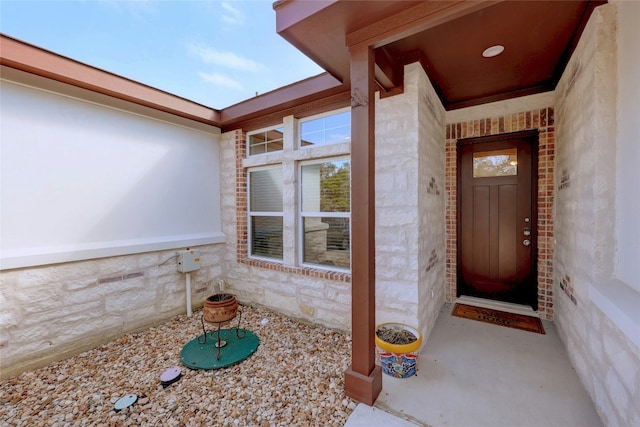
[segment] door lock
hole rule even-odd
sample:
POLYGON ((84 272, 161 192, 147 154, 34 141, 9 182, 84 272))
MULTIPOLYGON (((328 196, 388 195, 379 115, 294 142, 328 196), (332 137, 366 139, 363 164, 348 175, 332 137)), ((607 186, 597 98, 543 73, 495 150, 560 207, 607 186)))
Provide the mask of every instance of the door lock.
POLYGON ((523 240, 522 244, 525 246, 530 246, 531 242, 529 239, 524 239, 526 240, 523 240))

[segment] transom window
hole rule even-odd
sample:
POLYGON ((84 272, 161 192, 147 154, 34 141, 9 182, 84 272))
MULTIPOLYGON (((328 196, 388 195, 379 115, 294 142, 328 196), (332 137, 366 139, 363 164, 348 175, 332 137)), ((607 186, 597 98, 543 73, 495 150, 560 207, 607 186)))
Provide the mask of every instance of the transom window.
POLYGON ((281 151, 283 150, 283 134, 284 132, 283 127, 274 127, 249 133, 247 136, 249 155, 263 154, 268 152, 281 151))
POLYGON ((320 117, 307 119, 300 122, 300 146, 305 147, 317 145, 323 145, 344 142, 349 142, 351 139, 351 118, 350 111, 346 111, 335 114, 322 116, 320 117))

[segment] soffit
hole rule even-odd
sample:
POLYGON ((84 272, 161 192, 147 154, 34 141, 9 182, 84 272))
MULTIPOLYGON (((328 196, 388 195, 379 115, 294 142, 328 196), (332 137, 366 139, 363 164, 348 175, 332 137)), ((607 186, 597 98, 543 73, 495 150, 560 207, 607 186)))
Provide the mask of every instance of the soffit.
POLYGON ((597 0, 543 1, 347 1, 306 2, 299 0, 286 0, 274 4, 278 33, 346 85, 349 81, 349 44, 371 44, 376 50, 376 78, 383 91, 401 86, 401 65, 417 60, 421 61, 443 104, 448 110, 554 89, 593 9, 606 1, 597 0), (503 54, 493 58, 482 58, 483 49, 499 43, 506 48, 503 54), (315 3, 312 9, 304 3, 315 3))

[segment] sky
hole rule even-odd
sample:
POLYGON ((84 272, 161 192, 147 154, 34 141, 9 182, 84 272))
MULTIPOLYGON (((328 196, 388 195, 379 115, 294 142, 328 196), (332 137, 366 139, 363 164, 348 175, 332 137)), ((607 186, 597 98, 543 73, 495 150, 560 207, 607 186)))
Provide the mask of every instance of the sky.
POLYGON ((0 32, 20 40, 73 59, 211 107, 220 109, 297 81, 322 73, 324 71, 276 33, 273 0, 112 0, 0 0, 0 32))

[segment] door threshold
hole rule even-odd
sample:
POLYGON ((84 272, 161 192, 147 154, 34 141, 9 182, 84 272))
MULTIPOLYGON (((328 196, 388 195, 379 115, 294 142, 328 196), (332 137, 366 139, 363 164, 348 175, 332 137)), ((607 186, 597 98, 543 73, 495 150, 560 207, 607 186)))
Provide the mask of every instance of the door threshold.
POLYGON ((468 305, 498 310, 500 311, 534 317, 539 317, 538 313, 530 306, 511 303, 475 297, 467 296, 463 295, 454 302, 468 305))

